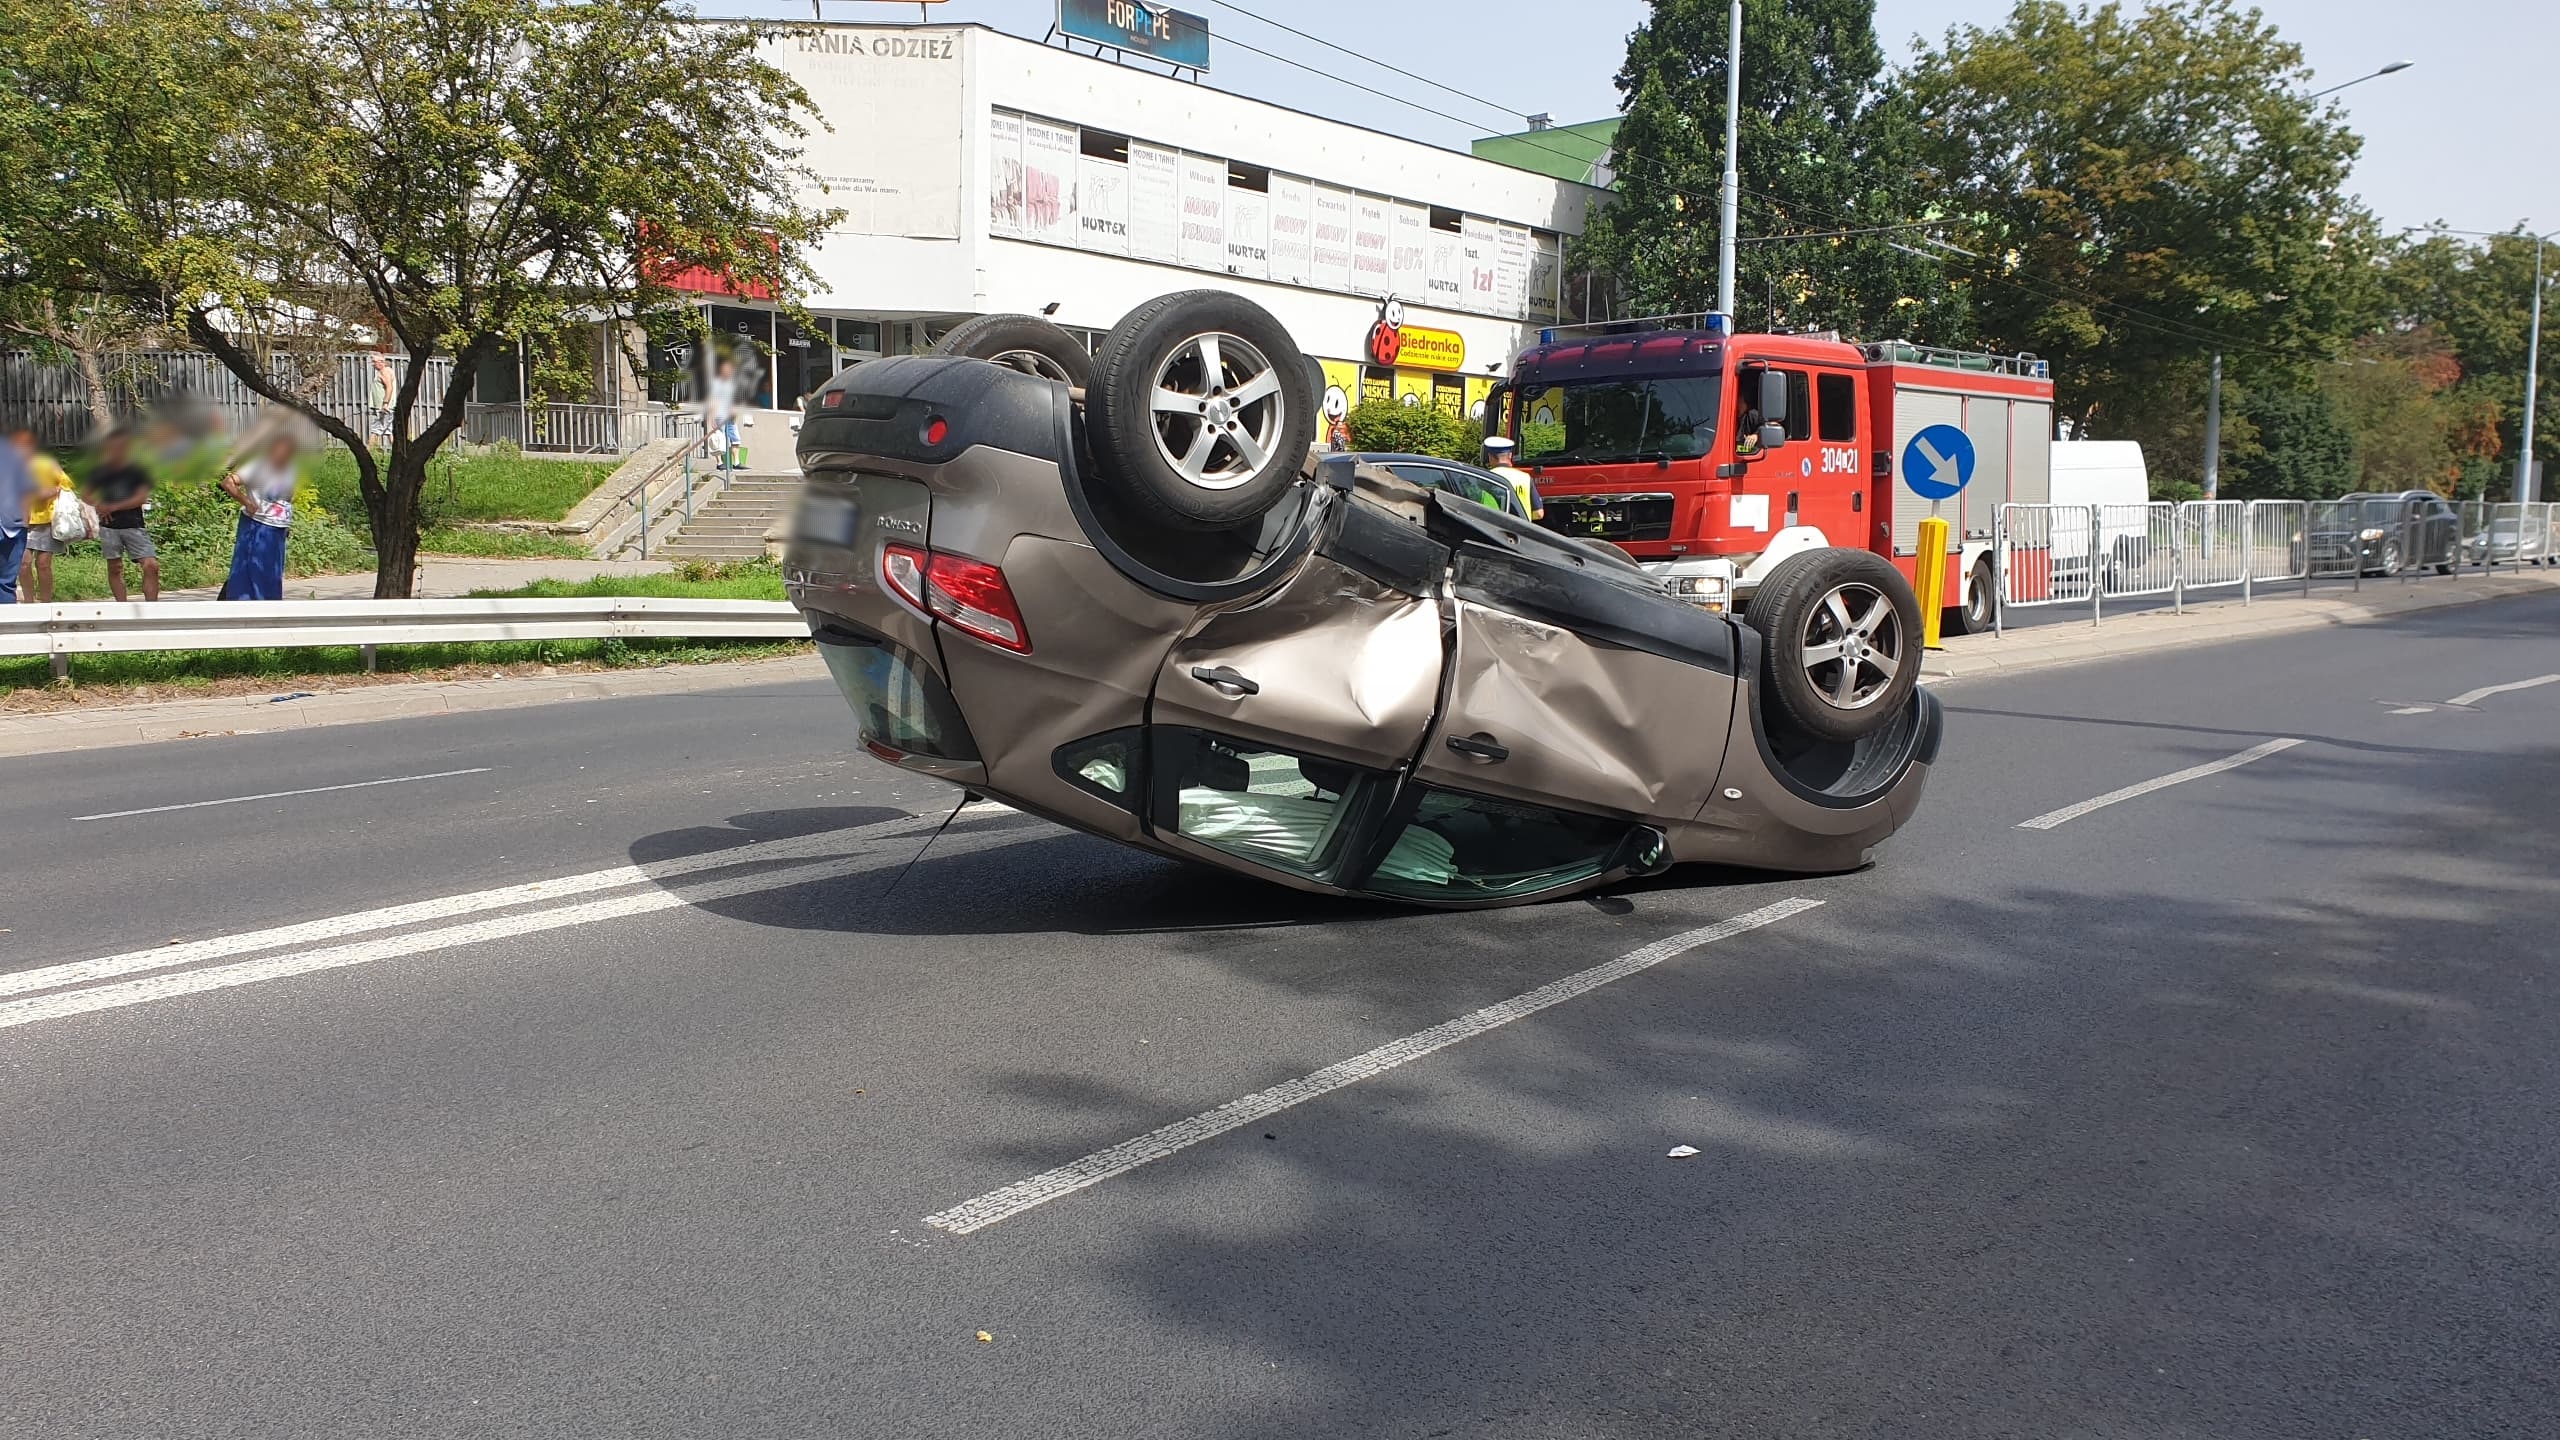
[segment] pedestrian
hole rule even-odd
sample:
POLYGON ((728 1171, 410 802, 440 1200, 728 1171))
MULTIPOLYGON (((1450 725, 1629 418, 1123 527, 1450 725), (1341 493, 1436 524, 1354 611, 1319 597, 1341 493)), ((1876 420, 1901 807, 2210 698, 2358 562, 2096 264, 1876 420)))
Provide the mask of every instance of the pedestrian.
POLYGON ((14 445, 0 445, 0 603, 18 603, 19 572, 24 558, 27 532, 26 516, 34 488, 26 461, 14 445))
POLYGON ((731 466, 738 442, 738 428, 736 418, 738 381, 735 361, 724 354, 718 358, 713 374, 706 385, 705 402, 706 440, 712 435, 720 435, 723 445, 717 462, 724 469, 731 466))
POLYGON ((120 429, 109 434, 102 445, 98 463, 87 478, 84 497, 99 516, 99 540, 107 565, 109 587, 116 601, 130 601, 125 569, 128 558, 139 563, 145 600, 155 602, 159 599, 160 567, 155 546, 146 528, 146 510, 152 490, 152 477, 132 458, 132 436, 120 429))
POLYGON ((393 437, 393 400, 396 389, 396 376, 386 350, 376 350, 369 356, 373 375, 373 405, 369 421, 369 436, 387 448, 393 437))
POLYGON ((1524 514, 1534 521, 1543 519, 1543 502, 1535 487, 1532 477, 1511 465, 1515 442, 1508 437, 1497 435, 1488 438, 1484 443, 1487 469, 1509 485, 1520 502, 1524 514))
MULTIPOLYGON (((53 557, 68 546, 53 533, 56 505, 72 488, 71 481, 57 462, 40 448, 32 428, 22 425, 10 431, 10 447, 26 464, 32 489, 26 509, 25 562, 16 587, 21 600, 31 603, 52 603, 54 598, 53 557)), ((67 496, 73 506, 79 503, 76 496, 67 496)))
POLYGON ((269 441, 261 457, 224 475, 218 485, 243 510, 236 527, 234 552, 229 574, 218 598, 225 600, 281 600, 294 495, 298 480, 295 440, 281 433, 269 441))

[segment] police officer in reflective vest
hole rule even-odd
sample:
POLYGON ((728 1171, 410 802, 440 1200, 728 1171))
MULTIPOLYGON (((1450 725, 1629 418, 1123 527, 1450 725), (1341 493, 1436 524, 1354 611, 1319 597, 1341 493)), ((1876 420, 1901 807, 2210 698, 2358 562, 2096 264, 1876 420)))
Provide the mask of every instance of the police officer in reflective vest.
POLYGON ((1485 441, 1486 468, 1510 486, 1519 500, 1524 513, 1534 520, 1543 519, 1543 505, 1531 477, 1510 463, 1516 442, 1505 436, 1492 436, 1485 441))

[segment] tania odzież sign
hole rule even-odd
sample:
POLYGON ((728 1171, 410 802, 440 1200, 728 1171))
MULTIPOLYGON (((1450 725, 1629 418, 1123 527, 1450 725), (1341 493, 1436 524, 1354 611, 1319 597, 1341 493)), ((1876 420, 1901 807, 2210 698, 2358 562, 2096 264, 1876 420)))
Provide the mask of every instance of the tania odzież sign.
POLYGON ((1062 34, 1201 72, 1209 69, 1209 28, 1202 16, 1137 0, 1060 0, 1058 28, 1062 34))

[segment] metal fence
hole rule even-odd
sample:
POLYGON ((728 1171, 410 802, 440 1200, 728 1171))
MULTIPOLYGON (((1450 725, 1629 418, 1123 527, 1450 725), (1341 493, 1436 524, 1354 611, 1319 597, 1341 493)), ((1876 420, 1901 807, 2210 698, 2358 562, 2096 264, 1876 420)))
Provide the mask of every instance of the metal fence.
MULTIPOLYGON (((159 410, 210 408, 233 434, 245 431, 269 404, 209 355, 190 351, 155 350, 112 353, 101 357, 113 418, 121 424, 159 410)), ((0 351, 0 424, 30 426, 47 446, 66 447, 90 440, 96 427, 85 382, 75 365, 43 360, 29 351, 0 351)), ((269 369, 278 386, 300 394, 316 385, 315 406, 363 433, 372 433, 385 417, 376 403, 376 382, 369 354, 348 353, 325 360, 326 374, 312 375, 293 370, 289 359, 280 357, 269 369)), ((421 391, 421 405, 440 404, 453 371, 450 359, 429 360, 421 391)), ((395 384, 406 378, 408 359, 393 356, 395 384)))
POLYGON ((466 405, 463 439, 478 446, 509 442, 526 451, 594 455, 625 455, 658 438, 673 438, 698 432, 699 422, 663 406, 630 407, 522 402, 466 405))
POLYGON ((2002 609, 2085 604, 2097 621, 2107 600, 2166 595, 2180 608, 2191 591, 2238 588, 2245 602, 2267 583, 2407 573, 2421 566, 2448 571, 2467 563, 2531 563, 2560 556, 2560 511, 2549 505, 2488 507, 2463 524, 2486 539, 2456 534, 2454 514, 2440 503, 2394 497, 2309 503, 2296 501, 2209 501, 2096 506, 2006 505, 1999 512, 1994 547, 2002 609))

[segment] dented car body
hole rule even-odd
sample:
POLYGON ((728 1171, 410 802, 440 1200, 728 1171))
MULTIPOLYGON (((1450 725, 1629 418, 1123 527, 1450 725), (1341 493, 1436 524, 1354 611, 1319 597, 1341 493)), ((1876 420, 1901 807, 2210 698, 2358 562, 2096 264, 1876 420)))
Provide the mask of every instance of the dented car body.
POLYGON ((1461 908, 1557 897, 1695 860, 1808 872, 1852 869, 1914 810, 1941 726, 1935 698, 1915 691, 1875 733, 1851 743, 1784 735, 1756 699, 1761 637, 1732 619, 1679 602, 1626 558, 1347 459, 1311 456, 1260 522, 1210 534, 1163 531, 1130 517, 1086 477, 1077 394, 1063 383, 975 360, 901 356, 848 369, 812 400, 799 442, 807 489, 785 556, 786 581, 873 754, 1093 835, 1305 889, 1461 908))

